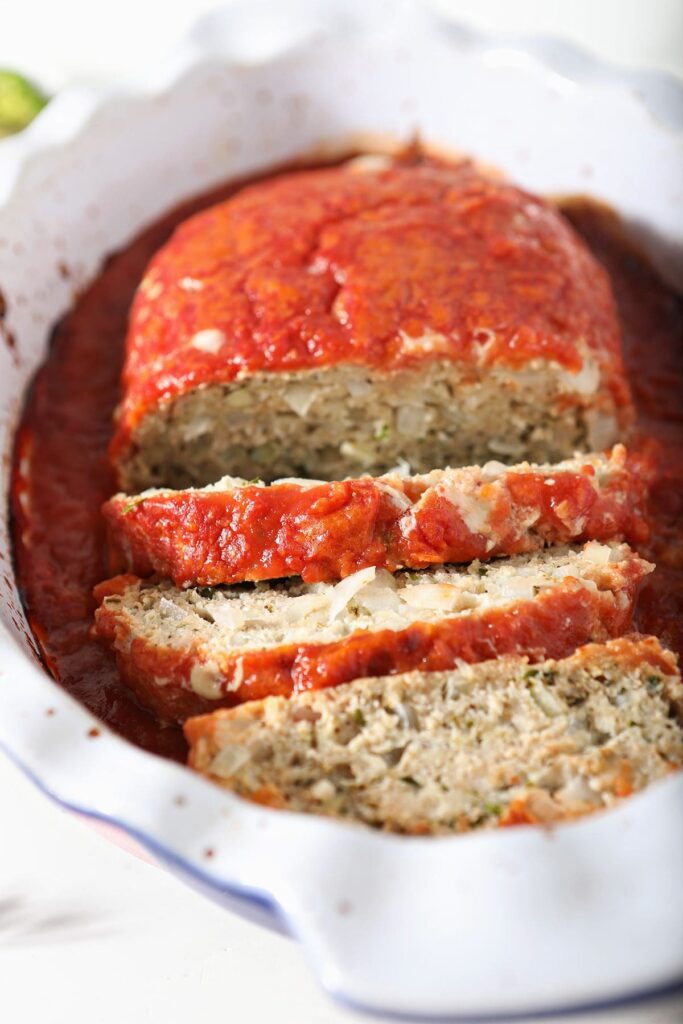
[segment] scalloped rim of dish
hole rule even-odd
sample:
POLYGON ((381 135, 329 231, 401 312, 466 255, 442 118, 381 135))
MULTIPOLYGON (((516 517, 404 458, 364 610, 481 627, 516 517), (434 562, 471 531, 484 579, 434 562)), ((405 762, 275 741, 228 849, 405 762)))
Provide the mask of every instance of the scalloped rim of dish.
MULTIPOLYGON (((531 58, 551 72, 576 83, 610 82, 635 94, 650 114, 676 133, 683 131, 683 82, 670 72, 627 68, 594 55, 570 41, 550 34, 486 33, 414 0, 367 0, 362 5, 356 0, 347 0, 346 11, 339 0, 316 9, 310 0, 287 0, 279 8, 287 10, 292 20, 299 14, 317 12, 313 24, 292 40, 292 47, 304 46, 316 29, 332 30, 341 10, 352 16, 354 30, 363 32, 384 22, 388 8, 446 34, 458 48, 512 54, 525 59, 531 58)), ((0 204, 8 203, 19 186, 27 161, 38 158, 48 149, 60 145, 86 130, 92 117, 106 101, 142 95, 159 95, 176 83, 196 62, 215 53, 214 34, 218 24, 224 29, 225 20, 240 13, 243 7, 251 15, 260 10, 272 10, 277 0, 253 0, 250 5, 236 4, 207 13, 197 20, 184 39, 167 58, 145 74, 129 74, 126 88, 89 85, 70 85, 61 90, 24 131, 2 140, 0 168, 0 204)), ((234 59, 246 64, 262 62, 257 59, 246 60, 235 45, 234 59)), ((223 46, 218 54, 225 60, 230 56, 223 46)), ((269 59, 278 54, 277 48, 267 55, 269 59)))
MULTIPOLYGON (((584 975, 619 927, 629 929, 620 905, 636 870, 664 845, 683 850, 683 828, 672 824, 663 836, 662 822, 683 800, 683 776, 674 776, 610 812, 547 832, 536 828, 430 839, 396 837, 324 819, 272 811, 244 802, 177 765, 143 752, 111 732, 57 685, 8 637, 2 636, 0 741, 8 754, 43 791, 65 807, 121 828, 187 881, 236 910, 272 915, 300 940, 316 976, 328 992, 349 1005, 410 1019, 416 1015, 445 1019, 555 1013, 622 1002, 674 987, 683 979, 683 965, 675 955, 658 965, 643 956, 619 977, 581 977, 580 993, 573 998, 570 970, 559 997, 553 984, 530 987, 514 973, 524 961, 507 947, 526 933, 529 949, 585 957, 584 975), (405 912, 426 916, 441 946, 449 942, 447 958, 433 966, 418 963, 423 975, 416 976, 407 935, 401 982, 394 977, 396 962, 382 962, 388 936, 372 932, 379 915, 389 930, 401 924, 376 897, 388 880, 407 902, 405 912), (596 850, 613 868, 602 875, 606 890, 592 894, 590 911, 567 907, 562 937, 549 936, 545 908, 536 905, 544 884, 557 887, 558 876, 575 886, 596 850), (474 913, 500 922, 525 907, 525 925, 507 919, 509 934, 485 934, 490 963, 513 972, 488 990, 481 969, 480 931, 474 913), (456 889, 463 918, 457 929, 444 918, 439 878, 456 889), (135 795, 121 792, 120 778, 136 778, 135 795), (377 956, 377 969, 369 972, 358 957, 377 956), (449 960, 453 965, 452 978, 442 977, 449 960), (607 928, 600 914, 615 915, 607 928)), ((321 32, 371 33, 384 25, 389 10, 403 32, 419 24, 419 31, 446 33, 455 49, 505 54, 541 63, 550 74, 585 83, 608 80, 637 94, 652 116, 678 134, 683 128, 683 84, 671 76, 648 72, 625 72, 585 53, 572 44, 549 37, 496 36, 472 30, 420 5, 337 1, 321 8, 310 0, 289 0, 285 3, 238 4, 203 17, 161 69, 124 89, 67 87, 23 134, 0 143, 0 206, 18 197, 28 166, 82 134, 106 104, 140 96, 158 96, 169 90, 200 61, 214 57, 249 64, 267 63, 279 51, 251 52, 237 31, 233 51, 226 50, 225 31, 239 19, 286 14, 282 53, 304 48, 321 32)), ((643 881, 634 902, 683 902, 666 873, 643 881)))

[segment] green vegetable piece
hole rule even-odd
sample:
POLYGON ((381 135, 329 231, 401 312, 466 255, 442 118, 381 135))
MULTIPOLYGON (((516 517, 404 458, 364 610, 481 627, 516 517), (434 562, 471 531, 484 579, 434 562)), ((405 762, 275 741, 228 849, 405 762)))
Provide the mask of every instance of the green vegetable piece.
POLYGON ((366 726, 366 720, 362 710, 360 708, 356 708, 353 713, 353 719, 354 723, 360 727, 366 726))
POLYGON ((10 135, 19 131, 26 127, 43 108, 48 101, 46 96, 35 86, 22 76, 13 71, 5 70, 0 70, 0 137, 10 135))
POLYGON ((653 695, 659 693, 662 687, 662 682, 661 677, 654 675, 647 676, 646 685, 647 692, 653 695))
POLYGON ((272 442, 267 442, 251 450, 251 457, 258 463, 262 465, 267 465, 273 462, 277 456, 278 452, 276 445, 272 442))
POLYGON ((413 787, 418 788, 422 788, 420 783, 411 776, 405 776, 401 778, 402 782, 413 787))
POLYGON ((487 566, 479 566, 477 570, 479 576, 483 576, 482 577, 487 575, 489 570, 487 566))
POLYGON ((143 503, 146 499, 142 496, 138 496, 125 505, 122 511, 122 515, 128 515, 134 508, 143 503))

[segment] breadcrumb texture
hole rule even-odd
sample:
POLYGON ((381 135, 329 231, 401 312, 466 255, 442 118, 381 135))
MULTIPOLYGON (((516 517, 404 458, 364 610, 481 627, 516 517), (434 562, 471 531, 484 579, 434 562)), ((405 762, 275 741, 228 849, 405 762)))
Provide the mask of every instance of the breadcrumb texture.
POLYGON ((492 459, 549 461, 613 444, 631 421, 631 407, 621 359, 618 321, 607 276, 560 213, 548 203, 485 175, 467 160, 454 165, 420 157, 379 166, 368 162, 280 175, 254 185, 183 223, 150 263, 132 307, 123 379, 124 393, 111 453, 123 488, 132 491, 151 486, 202 486, 226 474, 244 477, 316 476, 326 479, 387 471, 402 456, 416 472, 492 459))
POLYGON ((149 490, 134 496, 117 494, 102 509, 108 528, 113 572, 129 571, 143 577, 156 573, 181 586, 208 586, 299 575, 306 583, 339 579, 371 566, 391 571, 523 553, 562 543, 624 539, 635 545, 647 539, 646 486, 641 467, 630 468, 624 446, 617 446, 610 454, 581 456, 553 465, 519 465, 509 468, 497 461, 478 467, 438 471, 422 476, 391 475, 328 483, 312 480, 280 480, 269 486, 229 477, 203 490, 149 490))
POLYGON ((638 583, 653 568, 625 545, 588 543, 582 548, 562 548, 459 568, 451 566, 392 574, 370 566, 335 584, 306 584, 296 579, 214 588, 181 589, 168 582, 142 581, 128 574, 96 587, 95 633, 114 649, 120 671, 141 702, 165 719, 183 719, 218 706, 337 685, 356 678, 392 674, 414 669, 437 670, 451 668, 460 660, 475 663, 506 653, 527 654, 534 660, 566 656, 583 643, 623 634, 630 625, 638 583))
POLYGON ((348 819, 382 829, 411 834, 437 834, 523 823, 553 824, 608 808, 683 765, 683 688, 675 659, 654 637, 617 639, 602 645, 587 645, 565 660, 531 664, 527 658, 511 657, 436 673, 420 672, 358 680, 327 691, 299 694, 291 699, 271 698, 187 721, 185 730, 190 746, 190 765, 219 784, 247 798, 269 806, 348 819))

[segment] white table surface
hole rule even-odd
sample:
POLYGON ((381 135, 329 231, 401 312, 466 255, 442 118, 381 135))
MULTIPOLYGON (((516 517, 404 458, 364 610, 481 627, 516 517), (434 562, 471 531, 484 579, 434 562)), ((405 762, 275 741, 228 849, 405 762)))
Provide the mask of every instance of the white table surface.
MULTIPOLYGON (((8 1024, 173 1024, 220 1019, 236 1024, 334 1024, 373 1019, 354 1015, 331 1005, 312 980, 294 943, 228 915, 156 868, 131 857, 42 798, 10 763, 0 758, 0 1019, 8 1024)), ((174 43, 197 14, 214 6, 209 0, 120 0, 106 5, 93 0, 0 0, 0 66, 14 66, 54 89, 74 78, 116 79, 174 43)), ((683 1, 673 0, 433 0, 439 6, 485 29, 561 33, 617 63, 657 67, 683 75, 683 1)), ((683 1019, 683 995, 626 1009, 580 1018, 588 1024, 679 1024, 683 1019)))

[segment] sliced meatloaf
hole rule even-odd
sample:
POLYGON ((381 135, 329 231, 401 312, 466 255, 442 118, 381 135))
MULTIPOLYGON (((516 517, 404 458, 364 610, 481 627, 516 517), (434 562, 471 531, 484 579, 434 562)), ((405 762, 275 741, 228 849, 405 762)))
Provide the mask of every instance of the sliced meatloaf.
POLYGON ((511 657, 434 673, 418 672, 358 680, 327 691, 299 694, 289 700, 275 697, 187 721, 191 766, 242 796, 271 806, 352 819, 380 828, 407 833, 448 833, 515 823, 555 823, 606 808, 683 765, 683 688, 674 656, 649 637, 614 640, 603 645, 587 645, 565 660, 531 664, 526 657, 511 657))
POLYGON ((565 219, 551 205, 481 172, 468 162, 364 162, 278 175, 248 188, 183 223, 148 266, 132 308, 123 379, 124 392, 111 452, 123 490, 136 491, 152 486, 204 486, 227 474, 247 479, 298 476, 331 479, 385 472, 403 457, 416 472, 495 459, 549 461, 614 444, 630 421, 631 408, 621 360, 619 327, 607 276, 565 219))
POLYGON ((450 668, 460 660, 477 662, 505 653, 527 653, 534 659, 565 656, 582 643, 617 635, 629 628, 637 584, 653 568, 624 545, 604 545, 591 541, 581 549, 561 548, 490 563, 391 574, 370 566, 336 584, 305 584, 296 579, 219 588, 179 589, 169 582, 142 581, 135 576, 122 576, 97 587, 96 633, 114 649, 122 675, 142 701, 164 719, 182 719, 223 704, 331 686, 364 676, 385 675, 414 669, 435 670, 450 668))
POLYGON ((623 539, 636 544, 647 537, 643 476, 627 467, 625 449, 618 445, 609 456, 588 455, 550 466, 520 465, 508 468, 499 462, 411 477, 397 475, 332 482, 283 480, 268 486, 228 477, 204 490, 150 490, 136 496, 116 495, 104 507, 115 571, 130 571, 144 577, 156 572, 181 586, 228 584, 298 575, 308 582, 339 579, 372 565, 391 571, 515 554, 575 541, 623 539))

